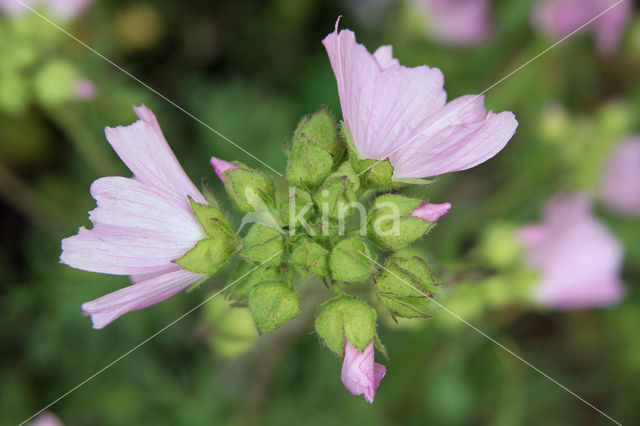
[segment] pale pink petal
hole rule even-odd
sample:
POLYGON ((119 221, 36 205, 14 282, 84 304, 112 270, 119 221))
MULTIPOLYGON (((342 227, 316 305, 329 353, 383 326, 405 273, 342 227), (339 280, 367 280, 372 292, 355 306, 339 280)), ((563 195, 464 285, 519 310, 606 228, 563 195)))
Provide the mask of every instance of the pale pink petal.
POLYGON ((601 196, 605 203, 611 208, 622 213, 634 215, 640 215, 640 138, 636 137, 621 142, 614 150, 608 159, 604 175, 601 184, 601 196))
POLYGON ((438 220, 449 212, 451 208, 451 204, 447 202, 447 203, 438 204, 426 202, 421 205, 412 211, 411 216, 420 218, 428 222, 437 222, 438 220))
POLYGON ((167 273, 177 271, 183 269, 178 265, 173 262, 170 266, 166 266, 156 271, 142 274, 136 274, 130 276, 132 282, 135 284, 148 280, 158 277, 167 273))
POLYGON ((222 182, 223 183, 227 183, 224 177, 224 173, 228 170, 236 169, 239 167, 235 164, 215 157, 211 157, 210 163, 216 173, 222 182))
POLYGON ((194 215, 175 199, 154 190, 135 180, 121 177, 109 177, 96 180, 91 189, 92 194, 97 201, 98 207, 90 212, 90 218, 94 224, 93 229, 80 228, 79 233, 62 241, 61 261, 73 267, 90 271, 115 274, 145 274, 167 267, 172 261, 181 257, 206 235, 194 215))
POLYGON ((190 285, 205 276, 180 269, 176 271, 170 272, 124 288, 81 305, 85 315, 90 315, 94 329, 100 329, 119 317, 128 312, 146 307, 164 300, 190 285))
POLYGON ((399 65, 399 61, 393 57, 393 53, 392 46, 388 45, 380 46, 373 54, 379 65, 383 69, 387 68, 393 65, 399 65))
POLYGON ((386 372, 386 367, 380 364, 374 363, 374 349, 372 341, 362 353, 345 338, 344 349, 344 356, 341 374, 341 379, 345 387, 354 395, 363 395, 367 402, 372 403, 374 399, 376 390, 380 383, 386 372))
POLYGON ((44 0, 44 2, 48 3, 52 13, 56 16, 60 18, 66 19, 70 19, 76 16, 82 12, 86 7, 95 0, 44 0))
MULTIPOLYGON (((377 59, 362 45, 357 43, 353 32, 345 29, 338 33, 337 29, 323 40, 336 78, 343 116, 361 158, 385 158, 397 145, 407 141, 412 137, 414 129, 444 105, 446 97, 443 87, 444 77, 439 69, 422 66, 411 68, 392 65, 382 69, 377 59)), ((379 54, 388 66, 390 52, 383 50, 379 54)))
POLYGON ((163 191, 172 193, 175 197, 187 203, 187 196, 191 196, 196 202, 205 203, 204 198, 185 173, 164 137, 156 118, 151 110, 143 105, 133 109, 140 119, 127 127, 119 126, 114 128, 106 127, 105 132, 107 139, 122 160, 140 182, 163 191))
POLYGON ((491 30, 490 13, 490 5, 488 0, 414 0, 424 13, 427 19, 427 31, 433 37, 445 43, 463 46, 470 46, 481 42, 486 39, 491 30))
MULTIPOLYGON (((598 50, 603 53, 608 54, 613 52, 617 49, 623 34, 629 21, 633 16, 633 10, 634 6, 632 1, 622 1, 614 7, 608 12, 603 15, 593 23, 596 34, 596 42, 598 50)), ((615 4, 618 0, 600 0, 600 13, 615 4)))
POLYGON ((50 412, 44 412, 36 417, 33 421, 27 424, 27 426, 64 426, 62 422, 53 414, 50 412))
POLYGON ((607 305, 619 301, 625 292, 620 276, 624 252, 621 244, 608 228, 594 216, 590 209, 591 205, 584 195, 570 197, 557 197, 551 200, 546 208, 545 221, 538 224, 529 225, 521 229, 520 236, 527 250, 526 259, 531 266, 540 271, 540 279, 534 288, 534 295, 543 305, 554 308, 576 308, 607 305))
POLYGON ((8 15, 13 16, 22 13, 29 12, 28 8, 23 5, 34 8, 37 3, 42 0, 21 0, 22 4, 21 4, 15 0, 0 0, 0 10, 4 13, 8 15))

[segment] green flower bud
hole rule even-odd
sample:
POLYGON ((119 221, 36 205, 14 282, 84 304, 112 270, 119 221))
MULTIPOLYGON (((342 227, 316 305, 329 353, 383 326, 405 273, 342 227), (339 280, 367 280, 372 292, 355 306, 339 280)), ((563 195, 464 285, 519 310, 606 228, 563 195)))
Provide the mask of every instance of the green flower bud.
POLYGON ((307 137, 303 134, 300 140, 294 146, 289 158, 286 174, 287 178, 292 184, 306 188, 313 188, 321 184, 329 174, 333 166, 333 160, 330 154, 321 148, 318 143, 307 137))
POLYGON ((329 251, 321 245, 305 237, 296 242, 292 250, 288 263, 294 266, 295 269, 305 280, 309 274, 313 274, 324 277, 328 271, 328 267, 327 258, 329 251))
POLYGON ((442 290, 438 287, 434 276, 427 263, 420 257, 398 253, 389 259, 384 268, 375 278, 377 296, 381 303, 389 309, 393 315, 407 318, 430 317, 430 313, 439 306, 431 301, 435 294, 443 294, 442 290))
POLYGON ((260 210, 260 205, 273 205, 274 189, 273 182, 269 176, 257 170, 250 169, 240 164, 240 167, 224 171, 224 187, 235 209, 242 213, 250 213, 260 210))
POLYGON ((289 187, 289 195, 287 200, 288 201, 280 204, 280 214, 283 219, 284 217, 284 224, 290 228, 289 231, 291 233, 300 226, 307 228, 309 225, 307 221, 314 214, 313 201, 309 193, 297 187, 289 187))
POLYGON ((242 250, 237 254, 243 258, 253 262, 260 263, 266 262, 265 265, 270 266, 278 266, 282 261, 284 249, 284 239, 282 234, 272 227, 259 223, 254 223, 244 239, 242 250))
POLYGON ((319 306, 315 323, 316 333, 328 348, 339 356, 343 357, 345 337, 356 347, 363 352, 375 337, 376 315, 375 309, 363 301, 351 296, 339 296, 328 300, 319 306))
POLYGON ((193 212, 203 228, 208 238, 201 240, 189 251, 180 258, 173 261, 185 269, 196 273, 213 274, 219 271, 234 255, 239 245, 237 237, 233 231, 230 223, 221 210, 211 206, 198 203, 189 197, 193 212))
POLYGON ((378 160, 380 159, 360 159, 347 126, 343 123, 341 127, 341 134, 346 143, 352 167, 357 174, 366 186, 382 190, 387 190, 392 188, 393 167, 388 159, 378 160))
POLYGON ((357 205, 357 195, 360 188, 360 180, 352 168, 349 163, 343 163, 337 170, 328 177, 322 186, 314 195, 314 201, 324 216, 341 220, 349 215, 357 205))
POLYGON ((273 267, 261 266, 256 268, 257 265, 251 262, 243 262, 239 263, 235 270, 229 279, 229 283, 234 283, 227 291, 229 299, 238 304, 243 305, 248 303, 249 294, 254 287, 264 282, 279 281, 283 278, 280 267, 273 267))
POLYGON ((363 240, 358 237, 349 237, 339 242, 332 250, 329 257, 329 265, 333 280, 348 282, 359 282, 366 281, 376 270, 376 265, 367 258, 371 256, 369 249, 363 240))
POLYGON ((345 146, 343 142, 338 136, 334 117, 328 110, 327 106, 324 106, 310 116, 304 117, 299 123, 294 134, 294 148, 300 139, 309 139, 318 144, 319 147, 331 155, 334 164, 338 164, 344 155, 345 150, 345 146))
POLYGON ((422 237, 435 226, 435 222, 430 222, 411 214, 425 202, 416 198, 412 198, 397 194, 385 194, 376 199, 367 217, 367 237, 385 250, 395 251, 405 247, 422 237))
POLYGON ((281 282, 267 282, 254 287, 250 294, 249 301, 249 306, 260 335, 261 333, 274 330, 297 315, 299 311, 299 297, 294 288, 288 284, 281 282))
POLYGON ((247 308, 231 306, 228 300, 221 298, 214 298, 204 306, 205 310, 205 314, 204 318, 205 326, 204 330, 207 334, 209 343, 215 351, 225 358, 234 358, 244 353, 250 349, 258 336, 251 313, 247 308))

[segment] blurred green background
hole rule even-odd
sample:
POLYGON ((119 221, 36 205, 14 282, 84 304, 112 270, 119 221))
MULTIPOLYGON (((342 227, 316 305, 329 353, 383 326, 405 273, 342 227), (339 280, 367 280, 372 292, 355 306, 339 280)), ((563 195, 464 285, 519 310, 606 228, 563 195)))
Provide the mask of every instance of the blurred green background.
MULTIPOLYGON (((188 174, 196 182, 205 176, 219 194, 222 190, 207 161, 211 155, 264 169, 260 164, 34 14, 0 18, 0 424, 18 424, 193 307, 224 284, 228 271, 190 292, 184 292, 160 304, 125 316, 102 330, 94 331, 79 305, 128 284, 128 278, 82 272, 58 263, 61 239, 90 224, 86 213, 95 206, 87 190, 94 179, 106 175, 130 175, 104 139, 103 126, 127 125, 135 119, 130 105, 144 103, 155 112, 166 136, 188 174), (84 77, 95 83, 98 94, 91 100, 76 99, 63 89, 71 77, 84 77)), ((305 306, 298 318, 282 329, 253 341, 252 322, 217 299, 191 314, 50 408, 66 425, 170 424, 201 425, 289 424, 312 425, 351 424, 526 425, 608 424, 604 417, 467 326, 434 319, 396 326, 383 319, 379 331, 388 349, 387 374, 372 406, 349 394, 340 383, 340 361, 321 346, 311 331, 314 307, 330 293, 319 284, 304 287, 305 306)), ((426 64, 443 69, 448 97, 480 92, 554 42, 530 29, 531 0, 492 2, 493 32, 487 41, 471 48, 456 48, 429 40, 406 2, 274 1, 102 1, 90 5, 83 15, 61 25, 97 51, 278 170, 287 164, 281 145, 290 138, 299 118, 325 104, 340 118, 335 80, 321 41, 342 13, 341 27, 352 29, 371 51, 381 44, 393 44, 396 57, 407 66, 426 64)), ((556 192, 595 189, 607 153, 622 135, 640 131, 640 20, 634 17, 616 54, 599 56, 589 35, 578 35, 543 56, 486 94, 488 109, 514 111, 521 125, 513 139, 497 157, 475 169, 442 177, 438 184, 418 193, 436 202, 452 201, 454 209, 422 245, 446 285, 470 268, 482 277, 492 271, 475 265, 475 248, 487 228, 498 223, 520 224, 538 219, 542 204, 556 192)), ((624 302, 608 308, 566 312, 535 310, 514 306, 477 312, 470 319, 475 325, 623 424, 640 424, 637 404, 640 393, 640 295, 640 225, 637 219, 618 216, 598 205, 597 212, 627 247, 623 278, 629 290, 624 302)))

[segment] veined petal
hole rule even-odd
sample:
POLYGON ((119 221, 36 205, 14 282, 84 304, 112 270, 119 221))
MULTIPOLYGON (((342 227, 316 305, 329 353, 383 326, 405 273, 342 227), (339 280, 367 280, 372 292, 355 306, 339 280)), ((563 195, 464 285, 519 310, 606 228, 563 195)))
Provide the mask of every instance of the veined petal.
POLYGON ((133 109, 140 119, 129 126, 107 127, 105 131, 106 137, 118 155, 139 181, 158 190, 172 193, 176 198, 186 201, 188 195, 198 202, 205 203, 204 198, 193 184, 180 165, 177 159, 166 141, 155 116, 151 110, 143 105, 133 109))
POLYGON ((393 57, 393 53, 392 46, 388 45, 384 45, 379 47, 373 54, 380 67, 383 69, 387 68, 393 65, 399 65, 399 61, 393 57))
POLYGON ((81 305, 85 315, 90 315, 95 329, 100 329, 127 312, 134 311, 164 300, 205 276, 180 269, 138 283, 121 289, 81 305))
POLYGON ((422 122, 444 105, 447 96, 443 89, 444 77, 439 69, 425 66, 409 68, 395 64, 390 48, 384 46, 375 56, 369 53, 363 45, 357 43, 353 31, 343 30, 338 33, 337 29, 323 40, 336 78, 343 116, 361 158, 381 159, 386 157, 395 147, 409 140, 422 122))

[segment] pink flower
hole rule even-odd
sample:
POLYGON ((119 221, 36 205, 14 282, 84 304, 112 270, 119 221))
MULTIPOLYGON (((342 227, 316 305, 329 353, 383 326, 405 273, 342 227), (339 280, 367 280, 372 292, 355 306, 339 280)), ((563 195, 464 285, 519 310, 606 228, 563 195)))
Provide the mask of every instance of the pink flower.
POLYGON ((237 169, 239 167, 235 164, 215 157, 211 157, 210 163, 216 173, 224 185, 226 183, 226 179, 224 177, 224 173, 228 170, 237 169))
POLYGON ((435 204, 433 203, 426 202, 415 209, 414 209, 410 216, 418 217, 428 222, 436 222, 450 211, 451 207, 450 203, 435 204))
POLYGON ((373 402, 376 390, 380 383, 386 372, 385 366, 380 364, 374 363, 374 352, 373 341, 368 345, 363 353, 345 338, 344 349, 344 356, 341 374, 341 379, 345 387, 354 395, 364 395, 365 400, 369 403, 373 402))
POLYGON ((414 0, 419 9, 423 12, 428 22, 427 32, 434 38, 449 44, 463 46, 468 46, 480 43, 487 38, 491 29, 490 14, 490 5, 488 0, 414 0))
POLYGON ((44 5, 45 9, 50 12, 55 16, 62 19, 71 19, 79 14, 90 4, 95 0, 19 0, 24 4, 20 4, 17 0, 0 0, 0 10, 11 16, 27 12, 30 10, 24 5, 37 10, 40 5, 44 5))
POLYGON ((150 109, 143 105, 133 109, 140 119, 127 127, 105 128, 106 137, 118 155, 133 173, 134 178, 116 177, 102 177, 91 185, 91 193, 98 206, 88 214, 94 225, 92 229, 80 228, 78 234, 62 241, 61 261, 75 268, 96 272, 132 276, 134 284, 82 305, 84 313, 91 316, 94 328, 101 328, 125 313, 157 303, 180 291, 204 276, 184 270, 172 261, 181 257, 207 235, 191 210, 189 197, 202 204, 207 202, 184 172, 165 139, 155 116, 150 109))
POLYGON ((372 56, 363 45, 357 43, 353 32, 348 30, 338 32, 337 23, 335 31, 326 37, 323 41, 336 77, 344 121, 349 130, 360 159, 389 159, 394 169, 393 178, 422 178, 473 167, 496 155, 514 134, 518 123, 511 112, 495 113, 485 111, 483 96, 466 95, 446 103, 446 94, 443 88, 444 79, 440 69, 421 66, 410 68, 400 65, 397 59, 392 57, 392 46, 381 46, 372 56))
POLYGON ((609 207, 623 213, 635 215, 640 215, 640 137, 635 137, 623 141, 617 146, 609 157, 601 184, 601 197, 609 207))
MULTIPOLYGON (((568 35, 575 30, 616 4, 620 0, 544 0, 536 4, 532 14, 533 25, 540 31, 557 38, 561 38, 568 35)), ((627 23, 632 14, 633 8, 632 2, 625 0, 615 6, 590 24, 585 29, 595 33, 597 48, 604 53, 610 53, 616 50, 627 23)))
POLYGON ((91 100, 96 97, 97 90, 95 84, 91 81, 85 78, 77 79, 74 85, 74 92, 77 97, 82 100, 91 100))
POLYGON ((63 426, 63 423, 53 414, 49 412, 45 412, 36 417, 34 421, 28 424, 28 426, 63 426))
POLYGON ((611 231, 593 215, 591 201, 585 196, 578 195, 569 197, 555 197, 546 206, 544 222, 526 226, 520 229, 520 238, 527 250, 526 259, 531 266, 541 271, 541 277, 535 288, 535 296, 543 305, 554 308, 578 308, 611 304, 621 299, 623 295, 623 286, 620 280, 620 273, 623 257, 623 248, 611 231))

